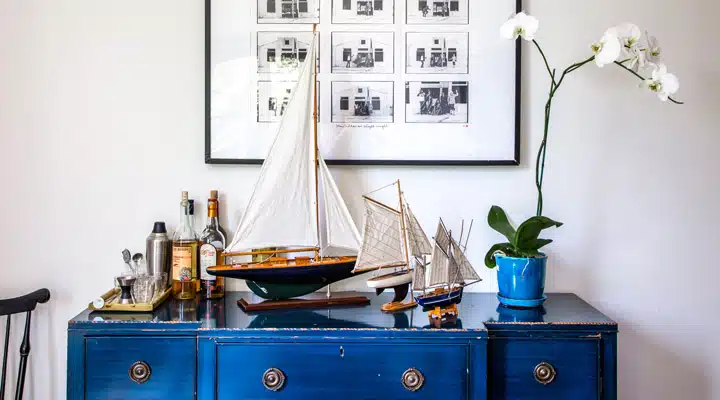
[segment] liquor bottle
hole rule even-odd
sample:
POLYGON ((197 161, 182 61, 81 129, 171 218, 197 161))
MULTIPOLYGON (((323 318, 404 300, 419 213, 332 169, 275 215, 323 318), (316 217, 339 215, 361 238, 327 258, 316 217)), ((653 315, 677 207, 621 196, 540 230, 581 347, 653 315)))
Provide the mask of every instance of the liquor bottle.
POLYGON ((192 219, 192 204, 188 197, 188 192, 182 192, 182 200, 181 204, 182 212, 182 222, 175 232, 173 237, 172 252, 172 290, 173 296, 177 299, 194 299, 197 292, 197 264, 199 240, 197 235, 193 228, 192 219))
POLYGON ((208 214, 207 225, 201 235, 200 260, 200 288, 201 296, 205 299, 212 299, 224 297, 224 278, 211 275, 207 272, 207 268, 218 264, 220 254, 224 251, 226 243, 226 237, 219 223, 218 211, 219 205, 217 191, 213 189, 208 200, 208 214))

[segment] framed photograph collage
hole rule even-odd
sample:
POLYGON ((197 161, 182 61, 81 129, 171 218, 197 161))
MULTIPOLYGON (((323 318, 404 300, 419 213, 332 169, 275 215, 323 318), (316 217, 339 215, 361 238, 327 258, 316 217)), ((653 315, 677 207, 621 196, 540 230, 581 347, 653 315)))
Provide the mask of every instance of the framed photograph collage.
POLYGON ((261 164, 274 139, 284 112, 292 96, 302 65, 311 57, 317 57, 318 95, 318 137, 320 150, 330 165, 518 165, 520 144, 520 43, 500 39, 499 28, 509 15, 522 9, 521 0, 502 2, 457 0, 206 0, 206 117, 205 160, 211 164, 261 164), (314 25, 318 31, 319 52, 310 54, 314 25))

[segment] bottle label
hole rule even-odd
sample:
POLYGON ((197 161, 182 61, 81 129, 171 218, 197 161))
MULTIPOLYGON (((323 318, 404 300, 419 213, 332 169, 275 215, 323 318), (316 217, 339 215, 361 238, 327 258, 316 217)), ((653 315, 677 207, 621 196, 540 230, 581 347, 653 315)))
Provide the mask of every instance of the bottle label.
POLYGON ((190 281, 193 277, 192 265, 193 247, 173 246, 172 253, 172 268, 173 280, 186 281, 190 281))
POLYGON ((207 267, 217 266, 217 251, 216 247, 212 244, 203 244, 200 249, 200 266, 201 278, 202 280, 215 281, 217 277, 210 275, 207 271, 207 267))

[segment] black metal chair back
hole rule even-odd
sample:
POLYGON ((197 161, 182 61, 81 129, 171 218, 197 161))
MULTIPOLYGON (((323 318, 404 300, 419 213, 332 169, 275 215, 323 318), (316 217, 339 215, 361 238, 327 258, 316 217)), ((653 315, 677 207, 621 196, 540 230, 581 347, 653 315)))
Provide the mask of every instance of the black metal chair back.
POLYGON ((46 303, 50 298, 50 293, 48 289, 41 289, 26 295, 10 299, 0 300, 0 316, 7 316, 2 369, 0 384, 0 400, 5 400, 6 374, 6 370, 9 348, 11 317, 15 314, 26 313, 26 319, 23 337, 20 347, 20 359, 15 396, 15 400, 21 400, 23 396, 25 377, 28 357, 30 350, 30 339, 31 313, 36 307, 38 303, 46 303))

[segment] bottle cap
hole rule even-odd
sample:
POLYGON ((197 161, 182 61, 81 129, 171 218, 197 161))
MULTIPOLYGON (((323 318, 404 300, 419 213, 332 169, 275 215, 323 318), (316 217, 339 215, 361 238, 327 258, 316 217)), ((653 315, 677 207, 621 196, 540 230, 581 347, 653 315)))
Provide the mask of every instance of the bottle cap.
POLYGON ((210 198, 213 199, 217 199, 218 197, 218 191, 216 190, 211 190, 210 194, 210 198))
POLYGON ((154 225, 152 233, 167 233, 165 222, 162 222, 158 221, 160 222, 155 222, 154 225))

